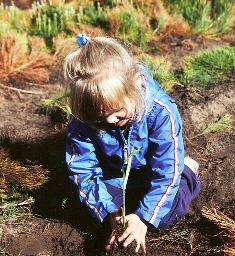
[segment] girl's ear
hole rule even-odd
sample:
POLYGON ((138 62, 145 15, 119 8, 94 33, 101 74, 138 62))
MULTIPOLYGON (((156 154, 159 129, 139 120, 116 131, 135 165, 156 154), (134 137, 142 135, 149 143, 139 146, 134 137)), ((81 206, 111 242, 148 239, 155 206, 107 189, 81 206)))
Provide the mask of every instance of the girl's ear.
POLYGON ((139 73, 136 73, 135 78, 135 82, 136 86, 139 86, 137 87, 141 86, 141 85, 143 81, 142 78, 143 80, 142 74, 138 72, 139 73))
POLYGON ((138 71, 135 75, 136 80, 137 79, 141 76, 143 75, 139 72, 138 71))

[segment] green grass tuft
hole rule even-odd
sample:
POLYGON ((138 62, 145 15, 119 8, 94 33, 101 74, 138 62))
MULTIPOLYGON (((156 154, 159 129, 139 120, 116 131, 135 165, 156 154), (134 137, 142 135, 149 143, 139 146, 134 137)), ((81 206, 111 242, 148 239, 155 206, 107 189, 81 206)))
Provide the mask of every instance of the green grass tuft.
POLYGON ((44 99, 44 101, 42 105, 42 109, 45 113, 49 115, 54 111, 57 109, 58 109, 65 118, 68 119, 68 117, 71 112, 68 102, 68 95, 67 95, 63 93, 60 93, 53 95, 48 99, 44 99))
POLYGON ((182 83, 188 85, 195 85, 198 89, 203 88, 208 88, 212 85, 218 84, 224 81, 229 73, 234 69, 235 65, 235 47, 231 47, 227 46, 227 47, 218 48, 216 49, 203 51, 199 53, 192 57, 185 58, 185 64, 183 68, 182 83))
POLYGON ((232 29, 234 22, 234 1, 228 0, 207 1, 203 0, 193 0, 195 1, 187 0, 164 0, 163 2, 166 4, 172 14, 176 14, 177 16, 181 15, 192 28, 195 33, 200 34, 212 35, 213 36, 218 35, 222 35, 228 33, 232 29))
POLYGON ((19 218, 29 216, 31 215, 30 204, 31 206, 34 202, 34 199, 31 197, 24 201, 19 203, 15 201, 10 202, 3 204, 5 205, 0 206, 0 218, 2 222, 12 220, 16 220, 19 218))
POLYGON ((201 129, 201 133, 198 135, 201 135, 211 133, 219 132, 225 130, 229 128, 231 128, 232 122, 232 116, 228 114, 226 114, 223 116, 217 121, 213 123, 211 123, 205 126, 201 129))
POLYGON ((119 37, 124 40, 139 47, 143 50, 147 50, 147 44, 150 40, 151 33, 152 33, 149 21, 149 17, 145 15, 139 10, 135 9, 131 4, 124 6, 117 6, 110 11, 108 18, 110 25, 111 31, 114 36, 119 37))
POLYGON ((108 20, 109 10, 109 8, 100 6, 100 5, 99 1, 96 7, 94 4, 95 3, 89 3, 84 10, 84 12, 81 7, 78 14, 77 13, 78 20, 80 23, 87 24, 94 26, 98 26, 102 28, 107 31, 111 28, 110 27, 108 20))
POLYGON ((129 10, 123 9, 122 10, 120 14, 120 22, 119 35, 123 38, 130 41, 138 46, 143 50, 145 50, 147 41, 148 41, 148 32, 147 27, 145 27, 139 18, 138 13, 134 8, 130 8, 129 10))
POLYGON ((28 14, 22 10, 16 7, 14 4, 9 6, 5 5, 2 3, 0 3, 0 34, 1 36, 1 32, 5 32, 9 30, 15 30, 19 32, 23 32, 27 30, 28 24, 27 20, 28 16, 28 14))

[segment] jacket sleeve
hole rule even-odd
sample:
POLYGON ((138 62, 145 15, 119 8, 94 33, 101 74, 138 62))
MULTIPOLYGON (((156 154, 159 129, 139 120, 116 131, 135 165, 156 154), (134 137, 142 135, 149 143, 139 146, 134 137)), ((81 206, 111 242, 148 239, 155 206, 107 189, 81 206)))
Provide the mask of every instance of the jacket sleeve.
POLYGON ((152 171, 152 177, 149 192, 144 197, 135 213, 157 228, 160 221, 170 210, 175 196, 178 190, 181 176, 184 166, 184 149, 182 135, 182 128, 181 119, 176 104, 171 100, 164 102, 154 99, 154 116, 151 130, 149 132, 149 150, 151 150, 150 155, 150 164, 152 171))
POLYGON ((93 144, 91 139, 87 136, 86 132, 81 131, 78 129, 73 129, 70 123, 67 128, 66 155, 66 160, 69 172, 69 176, 72 181, 77 185, 80 201, 87 206, 92 216, 98 220, 98 222, 102 222, 106 215, 111 211, 117 208, 112 201, 112 197, 107 191, 105 185, 101 179, 103 176, 103 174, 96 156, 95 148, 93 144))

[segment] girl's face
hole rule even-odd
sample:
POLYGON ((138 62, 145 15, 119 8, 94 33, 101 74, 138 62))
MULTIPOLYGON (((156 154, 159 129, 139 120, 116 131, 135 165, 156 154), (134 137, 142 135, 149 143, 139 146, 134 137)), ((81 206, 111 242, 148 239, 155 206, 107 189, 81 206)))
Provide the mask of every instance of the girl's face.
POLYGON ((104 115, 99 117, 96 121, 90 123, 90 127, 91 126, 99 130, 114 129, 116 126, 116 128, 121 127, 125 125, 130 121, 131 121, 133 116, 133 112, 131 107, 125 106, 125 108, 121 108, 120 110, 116 111, 106 111, 104 115))
POLYGON ((103 105, 103 112, 101 107, 100 115, 99 113, 96 118, 90 121, 86 121, 89 126, 98 130, 107 130, 125 126, 127 124, 132 121, 135 114, 135 104, 132 99, 127 98, 129 97, 124 96, 123 99, 113 104, 114 107, 112 107, 112 104, 103 105))
POLYGON ((108 124, 112 124, 117 127, 119 127, 123 126, 128 123, 131 119, 133 114, 132 113, 131 109, 125 108, 123 108, 118 111, 114 112, 107 112, 107 113, 104 117, 105 122, 108 124))

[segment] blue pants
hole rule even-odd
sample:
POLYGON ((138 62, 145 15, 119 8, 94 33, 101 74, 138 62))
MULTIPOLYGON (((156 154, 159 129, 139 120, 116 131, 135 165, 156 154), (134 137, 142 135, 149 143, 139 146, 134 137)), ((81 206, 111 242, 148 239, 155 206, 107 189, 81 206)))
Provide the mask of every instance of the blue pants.
MULTIPOLYGON (((188 166, 185 166, 182 175, 180 183, 179 189, 174 199, 171 209, 162 219, 159 224, 158 228, 149 227, 149 231, 156 232, 171 227, 174 223, 178 221, 186 215, 188 206, 193 199, 197 196, 200 191, 201 187, 200 180, 199 182, 198 178, 191 170, 188 166)), ((130 189, 126 191, 126 210, 127 214, 133 213, 138 207, 141 199, 148 191, 148 188, 142 188, 138 189, 130 189)), ((112 201, 115 203, 118 208, 122 206, 122 190, 118 188, 112 186, 106 183, 107 191, 112 195, 113 199, 112 201)))

